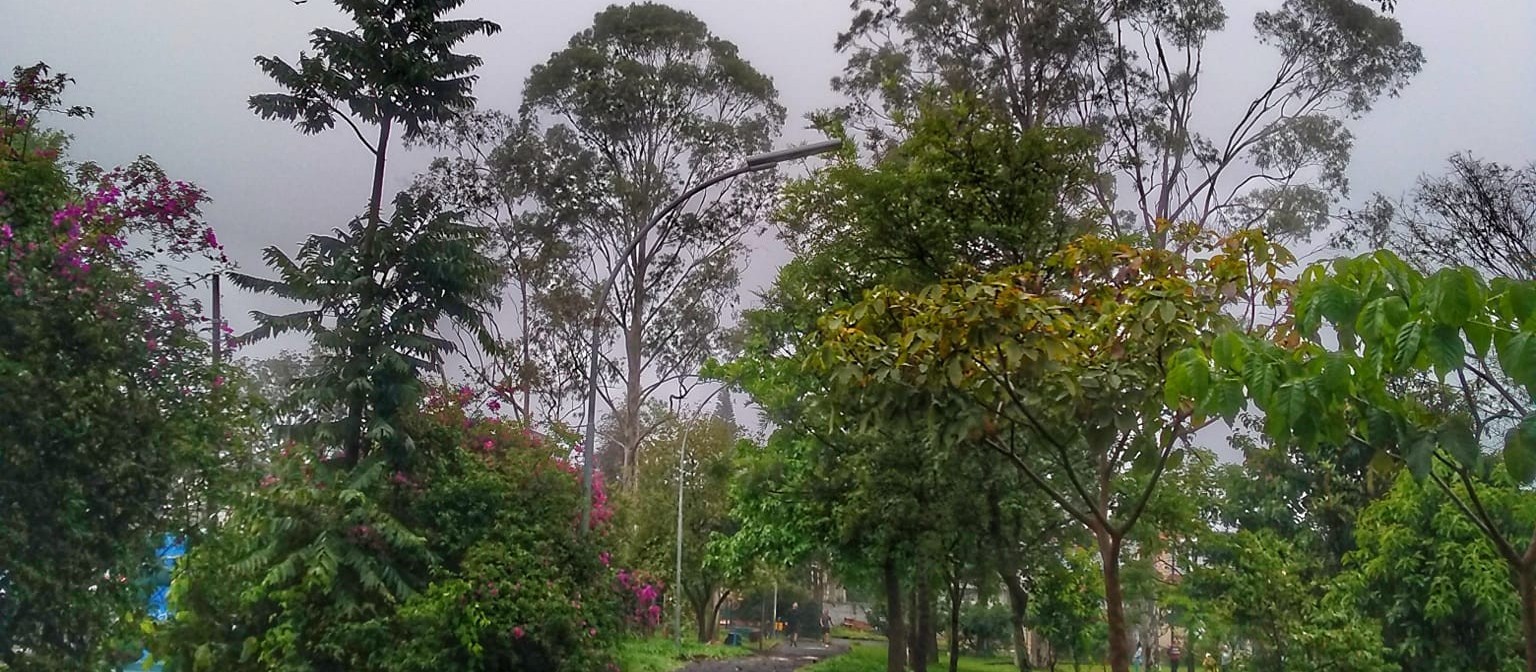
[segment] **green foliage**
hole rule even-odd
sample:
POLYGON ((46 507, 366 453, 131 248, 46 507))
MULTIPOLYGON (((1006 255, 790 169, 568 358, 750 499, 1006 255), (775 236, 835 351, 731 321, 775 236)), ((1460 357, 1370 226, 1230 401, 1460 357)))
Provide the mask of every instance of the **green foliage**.
POLYGON ((394 468, 406 468, 412 443, 398 428, 399 415, 419 399, 422 387, 419 375, 442 368, 444 356, 455 351, 454 344, 437 334, 445 321, 479 337, 492 348, 484 319, 496 303, 502 268, 487 256, 488 231, 462 224, 461 213, 442 211, 433 196, 401 193, 390 221, 370 234, 362 220, 354 220, 346 231, 311 236, 293 259, 274 246, 264 251, 267 262, 280 275, 275 281, 232 272, 231 278, 237 286, 309 305, 303 311, 280 315, 252 312, 258 326, 240 339, 252 342, 289 333, 309 335, 317 352, 314 367, 298 384, 295 400, 308 417, 291 428, 296 439, 341 442, 348 464, 355 464, 377 445, 394 468))
MULTIPOLYGON (((1080 201, 1091 178, 1092 137, 1076 128, 1021 130, 975 100, 958 96, 928 99, 904 126, 907 137, 872 166, 861 163, 851 147, 811 178, 790 185, 778 217, 804 271, 828 283, 804 289, 822 293, 821 300, 846 302, 858 299, 860 291, 878 283, 913 289, 953 275, 992 270, 1037 260, 1085 230, 1084 222, 1065 213, 1062 203, 1080 201)), ((780 294, 791 289, 781 280, 780 294)))
POLYGON ((1232 625, 1234 634, 1249 643, 1251 649, 1240 670, 1311 670, 1324 669, 1383 672, 1399 668, 1388 660, 1378 625, 1332 594, 1326 584, 1318 580, 1313 558, 1290 542, 1267 531, 1253 532, 1242 530, 1209 547, 1207 563, 1190 576, 1192 593, 1208 598, 1232 625))
POLYGON ((1021 128, 1083 124, 1100 137, 1093 194, 1099 228, 1167 247, 1166 223, 1191 221, 1208 230, 1262 229, 1277 239, 1304 237, 1328 224, 1331 209, 1347 191, 1346 171, 1354 138, 1346 125, 1382 98, 1396 95, 1423 66, 1422 50, 1406 40, 1399 22, 1352 0, 1290 0, 1254 13, 1251 25, 1260 43, 1276 52, 1274 71, 1254 72, 1252 96, 1218 102, 1201 83, 1202 69, 1167 64, 1200 64, 1208 41, 1228 27, 1228 5, 1218 0, 1179 0, 1129 3, 1116 0, 1062 0, 1025 4, 1003 0, 855 0, 855 17, 836 44, 850 59, 833 87, 853 100, 838 112, 864 131, 878 151, 902 139, 901 121, 915 112, 930 89, 972 97, 1021 128), (1243 110, 1230 124, 1203 135, 1207 109, 1243 110), (1111 208, 1128 200, 1134 205, 1116 213, 1111 208))
MULTIPOLYGON (((1359 549, 1349 555, 1338 584, 1351 605, 1362 613, 1379 615, 1389 658, 1404 669, 1434 671, 1523 669, 1519 602, 1509 588, 1509 568, 1477 530, 1438 489, 1401 474, 1385 497, 1362 512, 1355 532, 1359 549)), ((1536 523, 1536 500, 1503 482, 1484 489, 1481 502, 1506 525, 1509 534, 1520 534, 1536 523)))
POLYGON ((529 194, 529 207, 540 217, 529 222, 552 230, 577 259, 604 259, 596 264, 574 263, 555 286, 566 289, 565 308, 554 316, 560 328, 583 332, 598 329, 599 346, 611 347, 624 388, 614 393, 622 468, 613 475, 631 489, 645 432, 641 416, 662 385, 696 374, 704 360, 722 350, 721 317, 737 297, 741 261, 748 251, 742 239, 758 228, 777 182, 770 172, 739 176, 715 194, 656 220, 667 203, 708 179, 740 166, 741 158, 767 150, 780 132, 785 113, 772 80, 743 59, 736 45, 717 36, 694 14, 661 4, 612 5, 595 15, 593 23, 531 72, 524 86, 522 116, 528 131, 501 148, 509 182, 529 194), (611 293, 596 297, 611 276, 611 293))
POLYGON ((960 633, 962 649, 969 653, 986 656, 990 656, 998 649, 1010 643, 1012 625, 1009 610, 1005 604, 976 602, 965 605, 962 609, 960 619, 960 633))
POLYGON ((466 416, 454 403, 436 399, 423 412, 407 415, 403 426, 420 450, 417 470, 388 472, 383 461, 372 457, 355 470, 338 471, 292 446, 274 464, 274 471, 179 565, 172 591, 173 620, 161 632, 152 650, 182 670, 437 670, 595 670, 605 663, 621 624, 612 574, 600 562, 597 535, 579 535, 581 490, 563 447, 497 420, 466 416))
POLYGON ((617 667, 625 672, 671 672, 687 666, 689 661, 708 660, 723 660, 751 655, 754 649, 739 647, 685 642, 682 648, 682 659, 679 658, 679 648, 675 641, 664 639, 637 639, 620 642, 617 653, 617 667))
POLYGON ((729 515, 730 478, 735 474, 734 458, 737 451, 736 427, 714 416, 687 419, 672 418, 653 435, 640 459, 636 488, 623 498, 622 515, 627 524, 622 557, 624 565, 658 576, 673 577, 676 565, 679 468, 681 459, 683 494, 683 584, 679 587, 700 641, 712 640, 717 620, 716 608, 731 587, 731 574, 720 558, 711 554, 711 542, 731 537, 735 526, 729 515))
MULTIPOLYGON (((888 558, 899 563, 923 556, 928 566, 959 564, 965 578, 1002 564, 1020 565, 1019 540, 1032 537, 1056 515, 1018 486, 1018 475, 997 467, 998 458, 980 451, 954 449, 922 428, 846 421, 852 399, 835 391, 830 377, 801 366, 815 345, 803 339, 825 312, 849 305, 879 283, 918 288, 968 266, 992 268, 1036 259, 1078 231, 1079 224, 1062 212, 1058 202, 1083 188, 1090 142, 1084 135, 1062 130, 1021 131, 981 103, 960 97, 934 99, 909 120, 910 138, 868 166, 848 151, 806 180, 790 185, 779 217, 795 258, 782 269, 761 310, 748 312, 744 356, 715 372, 747 390, 778 427, 761 449, 742 453, 731 497, 739 530, 719 545, 735 566, 786 564, 822 550, 844 576, 872 578, 888 558)), ((913 413, 923 419, 936 412, 925 405, 913 413)))
POLYGON ((339 117, 356 131, 352 117, 385 127, 379 144, 370 146, 359 131, 359 138, 375 153, 385 153, 390 123, 402 123, 404 140, 418 139, 431 124, 442 122, 475 105, 470 91, 477 77, 470 73, 482 63, 478 56, 453 53, 452 49, 462 41, 477 34, 492 35, 500 31, 498 24, 478 19, 442 20, 442 15, 463 5, 465 0, 336 0, 336 5, 349 16, 355 28, 345 31, 321 27, 311 32, 311 53, 303 53, 293 65, 277 57, 258 56, 254 62, 286 92, 250 96, 249 107, 261 117, 291 122, 301 131, 311 135, 334 127, 339 117))
POLYGON ((229 480, 243 476, 252 444, 255 403, 236 373, 214 365, 195 319, 197 304, 180 292, 187 286, 147 263, 155 254, 140 242, 165 242, 168 248, 155 261, 185 262, 199 243, 181 236, 212 234, 197 218, 204 192, 186 182, 171 182, 147 156, 114 171, 67 161, 63 136, 42 126, 41 114, 87 115, 83 108, 65 108, 60 98, 69 79, 41 65, 19 69, 0 89, 0 428, 0 618, 0 664, 17 670, 64 671, 99 668, 133 640, 147 600, 140 579, 154 570, 156 549, 167 535, 194 534, 223 505, 229 480))
POLYGON ((1245 414, 1242 428, 1232 438, 1233 447, 1242 451, 1242 463, 1220 466, 1217 477, 1220 493, 1214 518, 1218 526, 1255 532, 1269 531, 1318 557, 1324 572, 1338 572, 1345 555, 1355 548, 1354 529, 1357 514, 1385 489, 1370 476, 1373 453, 1368 447, 1352 443, 1343 446, 1323 445, 1307 448, 1272 441, 1260 431, 1262 419, 1245 414))
MULTIPOLYGON (((1242 297, 1256 310, 1280 299, 1278 272, 1291 259, 1288 252, 1253 233, 1219 239, 1196 232, 1186 244, 1204 252, 1194 260, 1162 249, 1139 249, 1093 236, 1084 237, 1035 266, 1005 270, 978 278, 946 281, 915 292, 883 287, 867 292, 863 301, 825 316, 811 337, 820 347, 804 359, 805 372, 827 380, 841 424, 862 430, 915 431, 935 445, 987 449, 1003 455, 1027 480, 1095 538, 1108 591, 1118 595, 1122 543, 1146 511, 1165 470, 1182 458, 1184 439, 1209 419, 1188 397, 1208 394, 1207 352, 1217 331, 1232 325, 1228 303, 1242 297)), ((1111 658, 1116 666, 1129 665, 1129 640, 1122 598, 1107 602, 1111 658)))
POLYGON ((1447 266, 1471 266, 1487 277, 1499 276, 1536 281, 1536 257, 1530 244, 1536 234, 1536 162, 1517 167, 1485 160, 1460 152, 1448 158, 1445 175, 1421 176, 1411 193, 1398 202, 1377 194, 1353 217, 1333 240, 1334 247, 1349 249, 1362 244, 1389 249, 1422 270, 1447 266))
POLYGON ((441 365, 436 356, 452 349, 450 343, 430 333, 446 318, 491 344, 482 325, 482 313, 494 302, 500 271, 484 254, 485 232, 461 225, 462 214, 439 212, 438 201, 427 195, 399 195, 395 213, 386 225, 380 214, 391 127, 401 124, 405 141, 420 140, 430 127, 449 121, 473 106, 472 88, 481 58, 451 51, 471 35, 499 33, 499 25, 479 19, 442 20, 442 15, 461 6, 464 0, 336 0, 356 27, 348 32, 321 27, 311 32, 312 54, 301 54, 296 66, 276 57, 256 57, 256 64, 287 92, 251 96, 249 106, 259 117, 289 121, 307 135, 332 128, 340 117, 375 158, 367 215, 336 236, 312 236, 301 249, 297 263, 273 247, 266 250, 266 261, 282 276, 276 281, 235 274, 236 285, 318 307, 284 316, 255 314, 259 327, 247 336, 254 340, 289 331, 308 332, 321 352, 321 371, 305 385, 313 394, 308 410, 319 418, 305 423, 307 432, 340 442, 344 464, 355 467, 372 446, 381 444, 398 468, 410 446, 392 424, 398 409, 410 406, 419 389, 413 384, 417 370, 441 365), (372 143, 358 126, 359 121, 380 127, 372 143))
MULTIPOLYGON (((882 672, 887 669, 887 659, 885 646, 863 645, 855 645, 849 653, 830 658, 802 669, 808 672, 882 672)), ((998 658, 963 656, 958 661, 958 672, 997 672, 1012 664, 1010 660, 998 658)), ((1084 666, 1081 672, 1102 672, 1103 668, 1096 666, 1084 666)))
POLYGON ((1029 607, 1031 627, 1048 641, 1059 659, 1079 661, 1097 657, 1107 639, 1103 617, 1104 584, 1095 554, 1088 548, 1069 547, 1062 549, 1056 562, 1048 564, 1045 570, 1034 577, 1034 589, 1029 607))

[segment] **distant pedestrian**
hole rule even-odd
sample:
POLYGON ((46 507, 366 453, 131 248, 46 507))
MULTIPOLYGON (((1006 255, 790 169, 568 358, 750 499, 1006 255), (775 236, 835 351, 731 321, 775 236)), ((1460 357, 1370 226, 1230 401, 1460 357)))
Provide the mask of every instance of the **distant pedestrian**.
POLYGON ((1170 664, 1170 668, 1171 672, 1178 672, 1178 665, 1181 660, 1183 652, 1177 640, 1174 640, 1170 645, 1167 652, 1170 664))
POLYGON ((1132 662, 1133 669, 1137 672, 1141 672, 1144 664, 1144 652, 1142 647, 1138 645, 1135 651, 1132 662))
POLYGON ((799 623, 798 602, 793 602, 789 612, 786 617, 786 628, 789 640, 789 644, 792 648, 798 646, 799 623))
POLYGON ((832 626, 832 619, 828 611, 823 610, 821 617, 820 624, 823 647, 830 647, 830 634, 832 626))

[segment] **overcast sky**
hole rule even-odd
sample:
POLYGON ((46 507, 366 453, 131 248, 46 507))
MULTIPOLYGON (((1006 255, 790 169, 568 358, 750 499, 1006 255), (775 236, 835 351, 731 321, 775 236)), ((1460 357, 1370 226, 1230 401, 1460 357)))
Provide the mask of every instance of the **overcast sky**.
MULTIPOLYGON (((338 11, 325 0, 295 6, 288 0, 0 0, 0 15, 6 18, 0 45, 0 66, 43 61, 78 80, 67 101, 95 108, 96 118, 59 124, 77 136, 72 155, 106 164, 124 163, 143 153, 155 157, 174 177, 200 183, 214 198, 206 213, 235 260, 247 271, 260 271, 260 248, 275 244, 291 250, 307 234, 341 225, 365 206, 373 160, 347 130, 305 137, 286 124, 259 120, 245 106, 249 94, 275 90, 251 61, 256 54, 295 57, 314 26, 346 27, 338 11)), ((1423 47, 1428 64, 1400 99, 1382 101, 1370 115, 1352 126, 1358 140, 1350 173, 1355 199, 1377 191, 1399 194, 1422 172, 1438 172, 1447 155, 1463 149, 1496 161, 1522 163, 1536 158, 1536 1, 1529 0, 1399 0, 1397 14, 1409 38, 1423 47)), ((744 56, 776 81, 790 118, 784 145, 815 139, 802 120, 805 112, 838 103, 828 84, 845 60, 832 49, 836 34, 851 18, 847 0, 673 0, 671 4, 694 12, 719 35, 738 44, 744 56)), ((459 14, 481 16, 502 24, 500 35, 473 40, 465 49, 486 59, 476 93, 483 107, 515 109, 526 72, 588 25, 605 0, 470 0, 459 14)), ((1197 108, 1210 126, 1241 111, 1267 69, 1271 55, 1251 38, 1252 13, 1278 5, 1278 1, 1229 0, 1229 30, 1210 44, 1197 108)), ((750 259, 745 294, 769 282, 784 253, 767 240, 750 259)), ((392 153, 386 193, 404 188, 430 155, 392 153)), ((236 291, 227 296, 225 312, 237 332, 250 327, 249 309, 275 307, 236 291)))

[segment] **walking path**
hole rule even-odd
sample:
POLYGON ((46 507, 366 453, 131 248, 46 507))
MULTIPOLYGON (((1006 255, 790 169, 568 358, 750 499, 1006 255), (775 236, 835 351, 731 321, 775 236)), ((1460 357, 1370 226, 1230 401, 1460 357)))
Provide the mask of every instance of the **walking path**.
POLYGON ((824 648, 820 643, 802 642, 801 647, 791 648, 785 644, 749 657, 725 660, 696 662, 681 669, 680 672, 788 672, 830 657, 846 653, 850 649, 846 642, 834 640, 830 648, 824 648))

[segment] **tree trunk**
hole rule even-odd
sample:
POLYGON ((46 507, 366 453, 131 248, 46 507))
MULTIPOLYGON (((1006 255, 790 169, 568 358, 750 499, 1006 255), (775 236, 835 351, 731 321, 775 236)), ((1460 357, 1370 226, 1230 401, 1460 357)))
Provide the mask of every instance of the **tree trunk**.
POLYGON ((531 351, 532 339, 529 335, 531 331, 529 286, 526 275, 520 270, 518 280, 520 297, 521 349, 517 380, 521 387, 522 401, 521 419, 525 427, 531 428, 533 424, 533 413, 531 403, 532 372, 531 351))
POLYGON ((964 584, 956 578, 950 581, 949 592, 949 662, 948 666, 949 672, 958 672, 958 660, 960 649, 960 610, 964 584))
POLYGON ((938 596, 930 579, 926 579, 923 586, 925 615, 924 619, 925 639, 925 649, 928 663, 935 664, 940 663, 940 655, 937 637, 939 631, 938 604, 938 596))
POLYGON ((1016 572, 1006 568, 999 571, 1007 590, 1010 613, 1011 628, 1015 654, 1015 662, 1020 672, 1029 672, 1032 668, 1029 652, 1027 627, 1028 594, 1016 572))
POLYGON ((722 590, 715 601, 710 615, 709 626, 709 641, 713 641, 717 634, 719 622, 719 614, 724 602, 727 600, 731 592, 730 590, 722 590))
POLYGON ((920 598, 923 596, 920 587, 924 582, 915 571, 912 590, 910 590, 909 615, 908 648, 909 654, 908 663, 913 672, 927 672, 926 633, 924 625, 927 610, 920 598))
POLYGON ((1120 540, 1112 535, 1106 530, 1095 530, 1095 536, 1101 558, 1106 604, 1106 618, 1108 633, 1108 647, 1109 667, 1112 672, 1130 672, 1130 660, 1120 573, 1120 540))
POLYGON ((712 633, 709 626, 711 622, 709 618, 710 605, 713 601, 710 595, 706 595, 702 600, 690 600, 690 605, 696 620, 696 633, 699 643, 709 643, 712 639, 712 633))
POLYGON ((624 326, 624 340, 626 364, 625 398, 620 437, 623 459, 622 467, 623 487, 626 492, 633 492, 638 485, 637 478, 638 453, 641 441, 641 413, 643 404, 641 386, 646 295, 645 281, 648 265, 646 244, 642 238, 631 258, 633 273, 630 313, 624 326))
POLYGON ((887 605, 887 639, 888 643, 887 672, 905 672, 906 648, 905 625, 902 604, 904 598, 899 575, 894 558, 887 556, 883 568, 885 594, 887 605))
POLYGON ((1530 567, 1521 567, 1516 569, 1518 579, 1522 611, 1522 626, 1526 665, 1527 672, 1536 672, 1536 579, 1530 567))
MULTIPOLYGON (((375 153, 376 158, 368 210, 368 220, 361 239, 357 243, 362 252, 364 264, 370 264, 378 257, 375 253, 377 232, 381 219, 381 210, 388 144, 391 131, 391 117, 385 116, 381 121, 375 153)), ((359 463, 365 439, 363 426, 367 405, 367 392, 361 386, 349 394, 347 425, 344 430, 343 461, 346 468, 351 469, 359 463)), ((369 272, 369 280, 362 289, 359 303, 366 309, 373 308, 375 303, 374 272, 369 272)), ((368 357, 369 344, 355 340, 350 354, 354 361, 360 363, 368 357)), ((364 324, 362 338, 371 338, 374 331, 370 324, 364 324)))
POLYGON ((392 119, 385 115, 380 124, 380 131, 375 153, 376 157, 371 194, 369 204, 369 211, 368 227, 370 231, 377 228, 381 220, 380 214, 381 210, 388 144, 391 133, 392 119))

